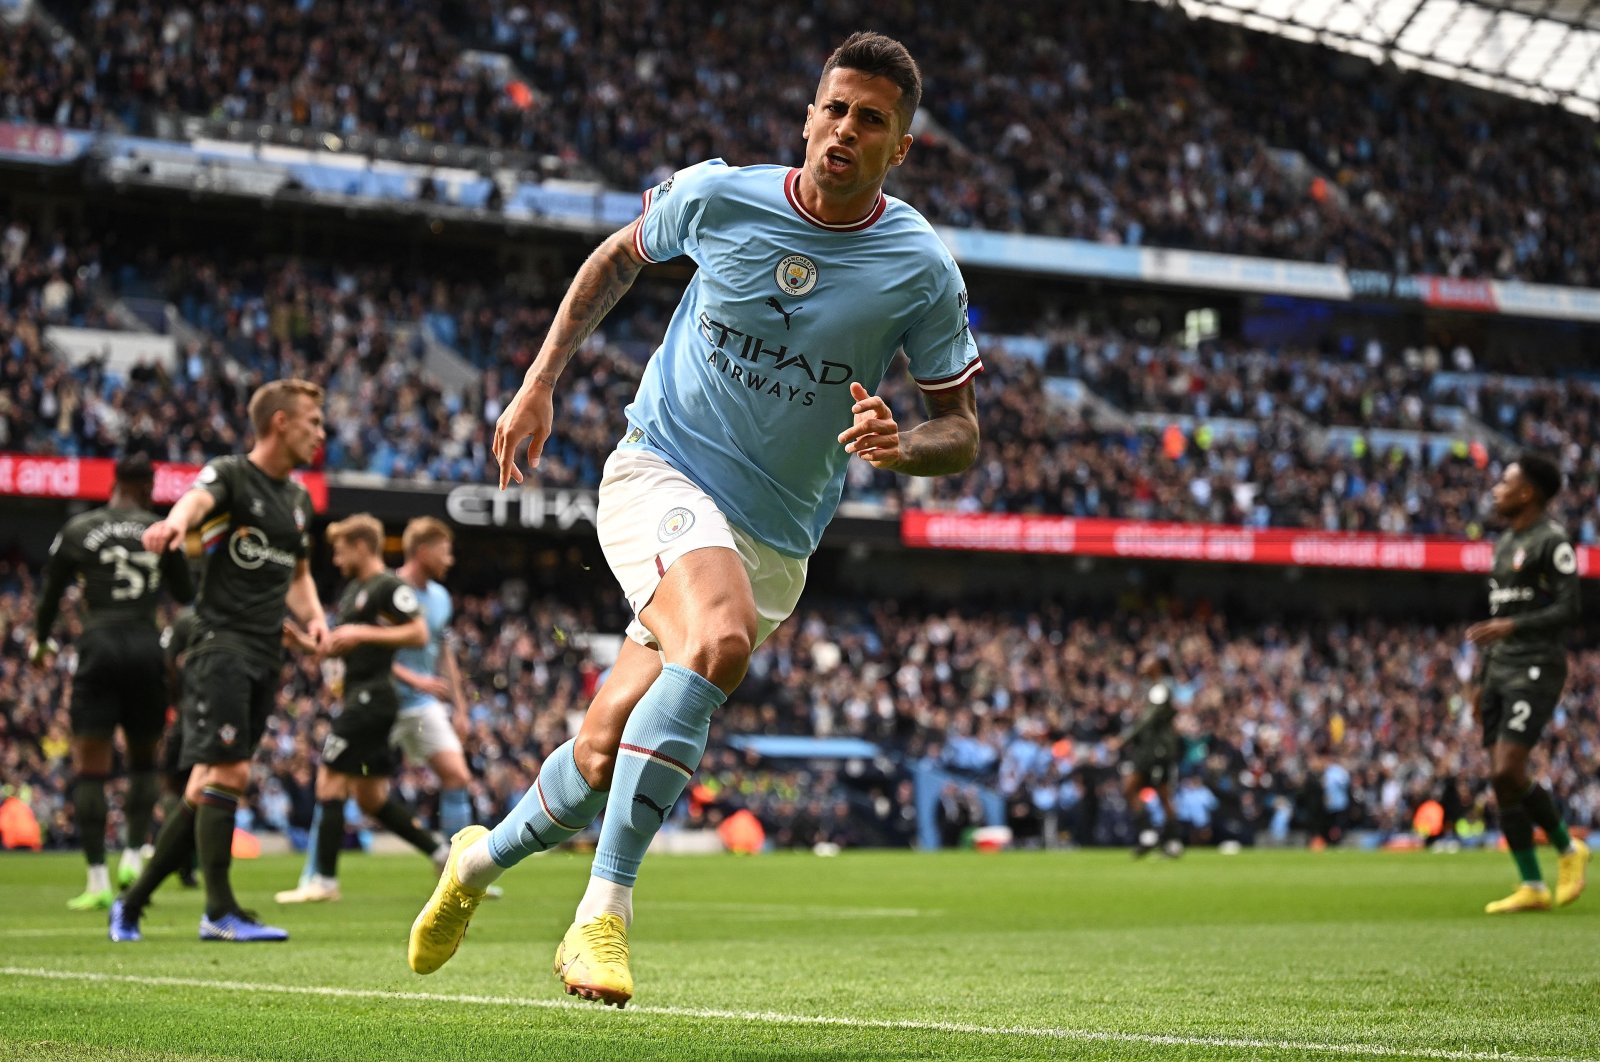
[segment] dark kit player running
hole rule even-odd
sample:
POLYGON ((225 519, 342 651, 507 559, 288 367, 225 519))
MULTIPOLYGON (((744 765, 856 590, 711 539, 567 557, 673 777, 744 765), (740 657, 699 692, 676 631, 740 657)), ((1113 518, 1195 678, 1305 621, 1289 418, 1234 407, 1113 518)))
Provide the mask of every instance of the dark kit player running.
POLYGON ((154 890, 198 852, 206 893, 206 909, 199 926, 201 940, 240 942, 285 940, 287 932, 260 924, 237 904, 230 881, 235 812, 249 782, 250 762, 278 697, 286 609, 300 621, 311 643, 320 648, 329 634, 308 565, 311 498, 289 474, 312 460, 324 442, 321 387, 295 379, 263 384, 247 406, 256 441, 248 454, 212 460, 164 520, 149 527, 143 546, 157 555, 179 547, 190 530, 199 526, 206 557, 197 605, 198 631, 184 663, 181 767, 193 766, 182 805, 161 831, 153 857, 137 881, 112 905, 109 932, 112 941, 139 941, 139 919, 154 890))
MULTIPOLYGON (((392 670, 397 649, 426 645, 429 631, 415 590, 383 567, 383 524, 363 512, 331 525, 327 532, 335 566, 348 581, 338 603, 337 624, 330 633, 322 653, 345 658, 341 708, 326 738, 315 783, 321 813, 315 842, 317 872, 299 887, 276 894, 280 904, 339 900, 337 864, 345 833, 345 805, 353 795, 359 808, 442 866, 449 849, 439 837, 418 826, 411 811, 390 788, 398 757, 389 740, 401 703, 392 670)), ((308 639, 299 648, 316 651, 308 639)))

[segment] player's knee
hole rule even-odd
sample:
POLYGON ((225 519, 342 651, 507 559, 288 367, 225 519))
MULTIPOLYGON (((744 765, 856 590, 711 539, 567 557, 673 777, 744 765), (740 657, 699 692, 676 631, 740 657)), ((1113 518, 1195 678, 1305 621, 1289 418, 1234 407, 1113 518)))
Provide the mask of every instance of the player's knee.
POLYGON ((574 743, 573 754, 578 770, 591 789, 601 791, 609 790, 616 761, 616 747, 599 742, 586 732, 580 731, 574 743))
POLYGON ((686 649, 682 664, 708 680, 726 693, 731 693, 742 680, 748 667, 754 643, 753 632, 742 624, 730 623, 706 628, 692 637, 686 649))
POLYGON ((1528 788, 1528 779, 1523 771, 1512 767, 1499 767, 1491 774, 1491 784, 1498 800, 1503 804, 1520 800, 1528 788))

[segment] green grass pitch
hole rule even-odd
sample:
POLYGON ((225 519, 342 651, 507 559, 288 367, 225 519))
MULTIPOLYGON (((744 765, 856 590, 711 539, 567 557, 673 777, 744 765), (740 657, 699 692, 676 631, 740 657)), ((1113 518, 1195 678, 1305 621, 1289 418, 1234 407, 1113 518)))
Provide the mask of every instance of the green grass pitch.
POLYGON ((195 938, 201 898, 170 883, 146 916, 144 944, 110 945, 101 916, 69 913, 62 904, 82 886, 81 862, 72 856, 0 856, 0 1057, 12 1059, 556 1059, 560 1060, 707 1059, 1600 1059, 1600 891, 1556 913, 1486 918, 1481 904, 1510 890, 1513 869, 1503 854, 1193 852, 1180 861, 1133 861, 1122 851, 983 854, 850 853, 829 860, 808 855, 654 858, 645 866, 632 937, 638 995, 625 1012, 566 998, 548 966, 587 875, 587 859, 562 853, 528 862, 503 878, 507 898, 481 908, 461 953, 433 977, 412 976, 403 960, 408 925, 433 884, 425 860, 396 856, 345 859, 343 903, 276 910, 269 893, 293 884, 299 861, 276 857, 235 865, 239 895, 294 935, 287 945, 200 944, 195 938))

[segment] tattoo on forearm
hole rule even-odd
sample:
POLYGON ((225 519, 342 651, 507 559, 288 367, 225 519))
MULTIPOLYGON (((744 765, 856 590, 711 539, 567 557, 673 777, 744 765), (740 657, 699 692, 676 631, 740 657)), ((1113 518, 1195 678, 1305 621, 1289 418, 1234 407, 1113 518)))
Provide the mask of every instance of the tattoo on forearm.
POLYGON ((975 389, 969 384, 953 390, 925 393, 929 416, 928 420, 901 434, 901 448, 905 459, 896 470, 906 475, 931 476, 958 473, 970 467, 977 457, 979 435, 976 407, 975 389))
POLYGON ((561 304, 541 352, 533 367, 534 378, 552 385, 582 344, 592 335, 606 315, 630 288, 643 266, 627 251, 625 241, 610 239, 595 251, 581 267, 561 304))

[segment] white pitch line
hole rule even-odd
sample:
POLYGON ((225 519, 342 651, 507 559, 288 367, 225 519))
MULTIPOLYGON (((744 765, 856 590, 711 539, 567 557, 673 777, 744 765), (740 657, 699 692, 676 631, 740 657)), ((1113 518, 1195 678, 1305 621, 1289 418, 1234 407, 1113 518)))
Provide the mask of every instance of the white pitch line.
POLYGON ((884 907, 841 907, 822 905, 772 904, 707 901, 653 901, 654 906, 692 911, 697 910, 729 915, 742 915, 765 918, 827 918, 836 919, 914 918, 939 912, 935 909, 884 907))
MULTIPOLYGON (((956 1022, 878 1019, 645 1005, 628 1007, 625 1014, 810 1027, 953 1033, 974 1036, 1028 1038, 1066 1041, 1125 1043, 1168 1046, 1311 1052, 1345 1056, 1428 1059, 1443 1062, 1600 1062, 1593 1058, 1584 1058, 1431 1048, 1405 1048, 1380 1045, 1138 1033, 1023 1026, 989 1026, 956 1022)), ((605 1012, 592 1004, 566 1000, 266 983, 115 974, 3 966, 0 975, 48 980, 130 984, 153 987, 181 987, 217 991, 239 991, 330 998, 440 1003, 586 1011, 597 1015, 605 1012)))

